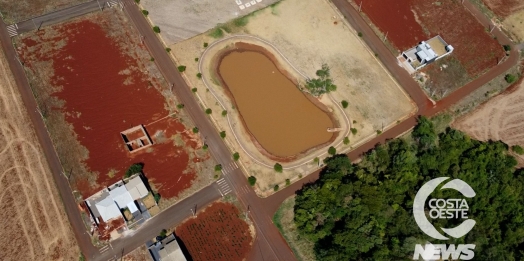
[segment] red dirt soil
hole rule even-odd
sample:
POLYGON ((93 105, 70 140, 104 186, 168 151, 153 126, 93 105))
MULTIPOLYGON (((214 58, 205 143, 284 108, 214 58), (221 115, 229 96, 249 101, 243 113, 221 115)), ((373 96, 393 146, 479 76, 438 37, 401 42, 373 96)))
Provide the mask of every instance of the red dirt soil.
POLYGON ((234 205, 227 203, 217 202, 208 207, 195 218, 191 218, 176 228, 176 234, 185 246, 194 261, 240 261, 245 259, 252 246, 252 237, 247 223, 239 218, 239 211, 234 205))
MULTIPOLYGON (((85 163, 89 171, 98 172, 97 183, 99 187, 89 187, 88 182, 81 180, 77 180, 77 188, 86 198, 105 186, 109 185, 120 179, 125 171, 132 163, 144 163, 144 172, 150 182, 154 183, 160 194, 165 198, 175 197, 183 190, 189 187, 195 177, 194 173, 185 174, 181 173, 188 167, 189 157, 184 148, 174 146, 169 137, 184 131, 184 125, 170 117, 149 126, 146 125, 169 114, 164 107, 165 100, 142 71, 135 59, 125 54, 116 40, 109 38, 104 30, 98 23, 106 22, 84 20, 46 28, 42 30, 55 30, 63 37, 45 38, 41 32, 37 32, 40 38, 39 43, 29 39, 22 41, 28 46, 37 46, 46 42, 54 44, 65 39, 65 46, 56 52, 38 52, 24 55, 36 55, 38 60, 52 60, 54 69, 52 85, 64 87, 53 95, 66 103, 61 109, 65 113, 67 122, 71 123, 81 145, 87 148, 89 156, 85 163), (154 146, 132 154, 128 152, 121 137, 120 132, 143 123, 152 138, 156 132, 163 130, 167 143, 158 143, 153 138, 154 146), (116 170, 114 177, 110 178, 107 174, 112 170, 116 170), (121 72, 127 69, 131 72, 126 74, 121 72)), ((30 62, 25 64, 31 69, 30 62)))
MULTIPOLYGON (((363 0, 362 11, 366 13, 373 23, 384 33, 388 32, 388 39, 402 51, 414 46, 420 41, 429 39, 438 34, 455 49, 453 53, 462 64, 468 73, 470 77, 476 77, 497 64, 504 55, 503 50, 499 43, 488 34, 485 29, 476 19, 459 1, 449 0, 438 1, 441 5, 436 5, 434 0, 407 0, 403 1, 389 0, 363 0), (423 28, 429 31, 430 35, 426 35, 423 28)), ((360 4, 359 0, 354 0, 356 4, 360 4)))
POLYGON ((483 0, 483 1, 487 7, 488 6, 495 14, 504 18, 524 8, 524 1, 520 0, 483 0))
POLYGON ((387 39, 397 48, 401 51, 403 51, 412 47, 421 41, 429 39, 429 38, 424 32, 422 27, 416 20, 412 11, 412 7, 414 0, 405 0, 401 1, 397 0, 353 0, 358 6, 362 1, 362 12, 366 13, 373 23, 385 34, 387 33, 387 39))

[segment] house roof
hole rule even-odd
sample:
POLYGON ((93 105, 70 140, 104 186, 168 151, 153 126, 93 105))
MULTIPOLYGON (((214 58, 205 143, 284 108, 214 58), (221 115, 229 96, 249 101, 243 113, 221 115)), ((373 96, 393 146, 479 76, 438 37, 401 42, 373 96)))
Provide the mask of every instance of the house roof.
POLYGON ((103 220, 107 222, 111 219, 119 217, 121 217, 121 213, 118 207, 113 200, 109 197, 105 197, 105 198, 95 204, 97 210, 103 220))
POLYGON ((132 199, 135 200, 142 198, 148 195, 148 191, 143 182, 140 176, 136 176, 136 177, 130 180, 125 186, 130 194, 132 199))
POLYGON ((114 190, 109 191, 110 196, 118 206, 120 208, 125 208, 129 203, 133 202, 133 200, 131 196, 127 190, 125 186, 121 186, 113 189, 114 190))

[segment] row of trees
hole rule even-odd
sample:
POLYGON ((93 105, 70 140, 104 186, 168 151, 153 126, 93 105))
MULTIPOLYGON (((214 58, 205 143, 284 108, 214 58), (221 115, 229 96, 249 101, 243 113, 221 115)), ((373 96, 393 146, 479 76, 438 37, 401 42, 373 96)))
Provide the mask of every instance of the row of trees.
POLYGON ((306 86, 305 86, 309 92, 313 95, 318 97, 319 96, 325 93, 328 93, 336 90, 337 87, 333 82, 330 75, 330 68, 326 65, 328 64, 323 64, 321 69, 316 71, 316 74, 319 78, 309 79, 306 82, 306 86))
MULTIPOLYGON (((469 184, 477 194, 474 198, 467 200, 470 208, 467 216, 477 222, 473 229, 465 237, 439 242, 443 244, 476 244, 474 260, 524 260, 524 173, 522 169, 515 170, 516 160, 508 154, 508 146, 501 142, 484 142, 473 140, 459 130, 448 129, 437 135, 432 122, 422 117, 412 134, 412 139, 395 139, 368 152, 358 165, 352 164, 346 155, 337 155, 325 160, 326 166, 317 181, 307 185, 297 192, 294 221, 302 235, 315 243, 315 252, 318 260, 406 260, 412 258, 415 244, 440 243, 421 232, 414 220, 412 213, 412 204, 417 191, 425 182, 437 177, 459 178, 469 184)), ((431 220, 436 227, 455 227, 464 220, 443 220, 431 220)), ((431 197, 446 198, 457 191, 450 190, 436 190, 431 197)))

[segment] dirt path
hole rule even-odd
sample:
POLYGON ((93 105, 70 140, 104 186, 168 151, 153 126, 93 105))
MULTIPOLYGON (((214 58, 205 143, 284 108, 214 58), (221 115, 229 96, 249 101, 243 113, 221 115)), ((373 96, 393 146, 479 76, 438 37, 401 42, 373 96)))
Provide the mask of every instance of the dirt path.
POLYGON ((14 258, 18 260, 73 260, 78 258, 79 251, 71 229, 68 224, 66 217, 51 177, 50 171, 34 133, 20 96, 13 82, 11 73, 7 67, 3 54, 0 58, 0 78, 4 80, 0 85, 0 150, 0 160, 3 164, 0 168, 0 206, 3 210, 0 217, 3 221, 0 227, 1 243, 0 260, 8 260, 14 258), (23 247, 28 251, 20 251, 23 247))

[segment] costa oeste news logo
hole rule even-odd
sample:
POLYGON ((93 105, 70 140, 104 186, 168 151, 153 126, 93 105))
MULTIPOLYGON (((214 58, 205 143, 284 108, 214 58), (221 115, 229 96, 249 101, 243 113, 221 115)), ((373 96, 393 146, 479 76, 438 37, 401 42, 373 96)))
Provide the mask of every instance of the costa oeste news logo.
MULTIPOLYGON (((431 194, 440 184, 449 179, 448 177, 439 177, 431 180, 423 185, 419 190, 416 195, 413 206, 413 213, 416 223, 423 232, 434 239, 443 240, 449 240, 449 236, 455 238, 460 238, 466 235, 474 226, 476 222, 468 218, 469 205, 465 199, 440 199, 432 198, 428 199, 431 194), (430 210, 428 214, 431 219, 450 219, 452 218, 464 220, 459 226, 452 228, 446 228, 440 227, 440 230, 444 232, 445 236, 435 228, 428 219, 425 213, 425 207, 427 201, 430 210)), ((424 245, 417 244, 414 251, 413 260, 419 260, 421 256, 423 260, 447 260, 451 257, 452 260, 470 260, 475 256, 473 251, 475 244, 460 244, 457 246, 453 244, 434 244, 428 243, 424 245)), ((476 194, 473 189, 466 183, 459 179, 453 179, 442 186, 440 189, 453 189, 459 192, 466 198, 473 198, 476 194)))

